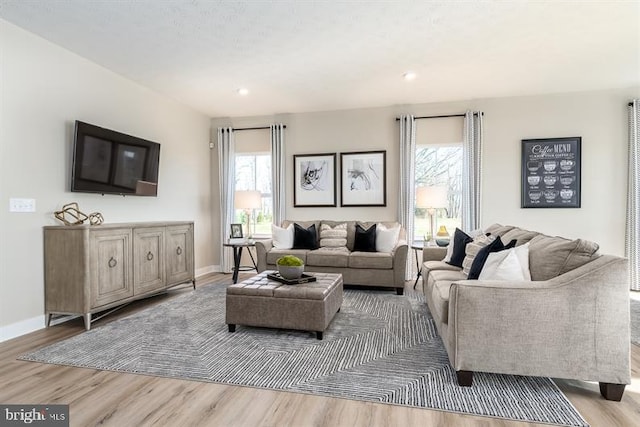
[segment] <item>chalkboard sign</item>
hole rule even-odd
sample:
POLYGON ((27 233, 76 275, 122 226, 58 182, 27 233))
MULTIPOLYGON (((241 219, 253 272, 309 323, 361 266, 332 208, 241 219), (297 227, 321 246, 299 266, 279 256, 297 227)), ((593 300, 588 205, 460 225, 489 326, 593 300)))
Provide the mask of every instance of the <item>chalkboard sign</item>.
POLYGON ((521 208, 579 208, 581 201, 581 137, 569 137, 567 138, 532 139, 522 140, 522 163, 521 167, 522 183, 521 208))

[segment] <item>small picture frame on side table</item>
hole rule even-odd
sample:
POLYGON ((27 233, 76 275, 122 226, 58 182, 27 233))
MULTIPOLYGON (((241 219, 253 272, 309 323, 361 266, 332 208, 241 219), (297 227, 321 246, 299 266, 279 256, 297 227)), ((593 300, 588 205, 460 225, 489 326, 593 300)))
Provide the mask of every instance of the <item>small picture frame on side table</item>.
POLYGON ((243 235, 242 224, 236 223, 230 225, 231 229, 231 231, 230 238, 235 239, 242 239, 243 235))

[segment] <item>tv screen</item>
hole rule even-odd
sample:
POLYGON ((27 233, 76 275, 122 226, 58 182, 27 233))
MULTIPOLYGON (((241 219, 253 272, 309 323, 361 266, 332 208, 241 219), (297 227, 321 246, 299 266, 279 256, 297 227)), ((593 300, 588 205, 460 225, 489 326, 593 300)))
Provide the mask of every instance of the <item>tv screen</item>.
POLYGON ((109 194, 151 196, 157 196, 158 172, 159 164, 160 144, 76 120, 75 126, 74 139, 71 191, 109 194))

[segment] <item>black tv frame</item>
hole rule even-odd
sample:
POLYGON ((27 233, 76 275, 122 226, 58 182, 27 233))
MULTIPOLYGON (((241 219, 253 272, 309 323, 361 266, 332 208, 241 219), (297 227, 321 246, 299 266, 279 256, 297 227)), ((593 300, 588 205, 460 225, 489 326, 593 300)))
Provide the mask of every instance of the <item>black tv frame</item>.
POLYGON ((160 148, 159 143, 140 138, 77 120, 75 124, 71 176, 71 192, 80 192, 106 194, 148 196, 157 196, 157 190, 160 148), (124 165, 124 160, 129 154, 133 159, 136 155, 144 157, 143 161, 128 165, 124 165), (96 149, 92 152, 86 149, 91 139, 96 149), (131 174, 131 166, 143 169, 131 174), (135 183, 130 180, 139 176, 135 183), (101 144, 103 148, 97 146, 101 144))

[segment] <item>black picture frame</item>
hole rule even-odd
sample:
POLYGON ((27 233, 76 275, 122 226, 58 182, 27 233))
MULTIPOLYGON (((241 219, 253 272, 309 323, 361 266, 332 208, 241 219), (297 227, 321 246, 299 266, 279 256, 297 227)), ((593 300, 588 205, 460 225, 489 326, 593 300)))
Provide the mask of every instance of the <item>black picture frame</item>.
POLYGON ((581 208, 581 137, 560 137, 558 138, 530 139, 522 139, 521 176, 521 208, 581 208))
POLYGON ((346 152, 340 153, 341 161, 341 206, 346 207, 354 206, 363 207, 369 207, 386 206, 387 201, 386 180, 386 150, 376 151, 346 152))
POLYGON ((301 154, 293 156, 294 168, 294 207, 337 207, 336 161, 337 153, 319 153, 317 154, 301 154))
POLYGON ((243 238, 243 229, 242 224, 238 223, 233 223, 229 225, 231 229, 230 238, 234 239, 238 238, 239 239, 243 238))

